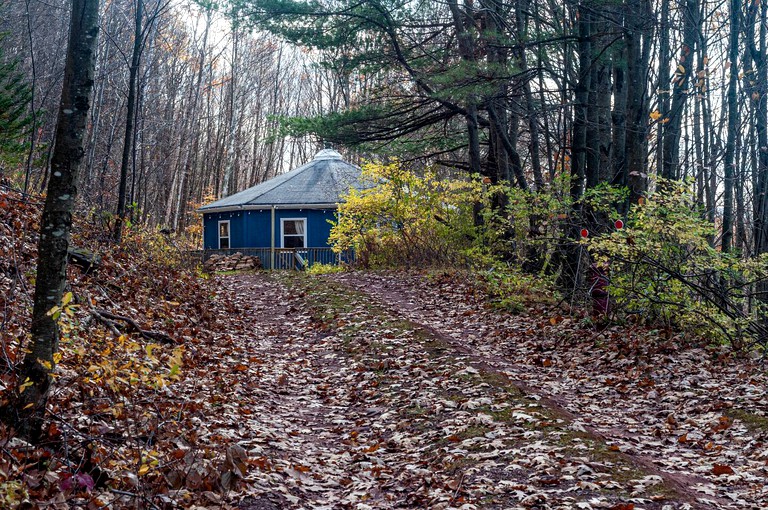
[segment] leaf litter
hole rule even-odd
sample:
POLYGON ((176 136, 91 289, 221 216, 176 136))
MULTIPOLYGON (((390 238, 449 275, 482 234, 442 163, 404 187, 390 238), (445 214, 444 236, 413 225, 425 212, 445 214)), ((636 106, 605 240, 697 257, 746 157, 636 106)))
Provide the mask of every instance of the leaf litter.
MULTIPOLYGON (((652 480, 668 483, 683 505, 705 508, 765 508, 768 500, 768 442, 768 405, 765 367, 760 359, 737 358, 724 348, 687 344, 682 337, 638 327, 617 326, 596 330, 578 317, 561 316, 565 313, 553 305, 540 306, 527 314, 509 315, 489 307, 476 283, 462 274, 378 273, 356 273, 335 276, 338 281, 378 299, 391 312, 440 333, 456 348, 469 353, 473 359, 504 374, 520 388, 532 389, 537 397, 571 416, 571 429, 589 432, 604 440, 609 450, 625 454, 642 470, 651 470, 662 477, 633 485, 629 491, 641 497, 652 480)), ((667 504, 677 509, 674 495, 667 504)), ((634 502, 636 508, 645 504, 634 502)))
MULTIPOLYGON (((512 315, 490 308, 477 284, 461 273, 348 273, 318 278, 292 273, 222 275, 206 281, 159 265, 153 239, 136 237, 133 250, 106 252, 99 276, 69 270, 74 302, 50 407, 49 442, 33 447, 4 429, 0 462, 0 505, 8 508, 224 508, 252 510, 294 508, 364 509, 375 508, 606 508, 610 509, 765 508, 768 451, 764 369, 748 359, 733 360, 725 350, 692 347, 675 338, 659 339, 638 326, 592 330, 554 307, 533 307, 525 314, 512 315), (165 331, 176 343, 162 346, 118 324, 97 320, 91 309, 133 318, 143 331, 165 331)), ((35 245, 26 233, 34 231, 34 206, 3 206, 0 276, 3 317, 2 336, 6 368, 0 375, 4 392, 16 384, 12 370, 28 325, 35 245)))
MULTIPOLYGON (((228 402, 240 411, 221 414, 216 426, 245 449, 252 469, 243 477, 237 493, 230 494, 228 501, 262 502, 268 500, 277 505, 304 508, 695 508, 700 503, 677 493, 676 486, 588 430, 591 426, 543 403, 544 392, 522 392, 504 366, 499 369, 465 350, 459 350, 434 331, 442 322, 440 314, 410 315, 394 311, 388 296, 377 292, 386 286, 373 275, 358 273, 333 278, 315 278, 292 274, 253 274, 221 278, 217 300, 231 300, 231 305, 218 307, 223 315, 239 317, 241 334, 223 332, 213 344, 231 347, 228 354, 213 363, 228 389, 228 402), (241 369, 245 355, 250 361, 246 370, 241 369)), ((388 275, 405 287, 429 289, 412 275, 388 275)), ((201 406, 220 391, 211 387, 212 396, 199 395, 201 406)), ((199 379, 210 379, 210 370, 203 369, 199 379)), ((462 315, 462 332, 469 321, 462 315)), ((206 429, 206 419, 197 426, 206 429)))

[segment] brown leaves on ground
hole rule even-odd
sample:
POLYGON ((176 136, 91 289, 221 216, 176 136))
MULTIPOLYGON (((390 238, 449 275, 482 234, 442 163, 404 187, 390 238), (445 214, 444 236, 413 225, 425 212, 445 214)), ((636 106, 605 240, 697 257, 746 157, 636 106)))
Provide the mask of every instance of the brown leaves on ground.
MULTIPOLYGON (((489 307, 479 287, 464 274, 355 273, 318 277, 284 273, 237 275, 204 279, 181 269, 167 238, 134 231, 121 249, 100 248, 94 227, 77 241, 103 254, 102 268, 95 274, 70 271, 73 304, 61 314, 64 333, 46 443, 32 447, 4 430, 0 468, 0 506, 63 508, 235 508, 248 509, 497 508, 608 509, 759 508, 766 499, 767 426, 764 370, 745 359, 731 359, 724 350, 693 347, 674 335, 633 326, 599 329, 548 304, 513 315, 489 307), (163 346, 91 315, 93 308, 133 318, 144 330, 166 332, 176 343, 163 346)), ((0 199, 1 288, 3 297, 4 392, 16 385, 13 370, 26 337, 34 259, 34 212, 4 207, 0 199)))
MULTIPOLYGON (((0 458, 0 507, 7 508, 30 503, 41 507, 152 508, 173 488, 174 470, 182 472, 186 485, 215 492, 228 485, 226 478, 243 474, 241 457, 225 442, 208 452, 184 441, 179 418, 189 410, 170 388, 185 377, 185 370, 196 362, 193 353, 211 338, 211 331, 218 329, 206 302, 212 291, 209 283, 181 265, 181 253, 167 237, 153 231, 131 230, 120 247, 111 246, 98 236, 109 230, 100 224, 81 224, 74 230, 74 245, 97 252, 102 260, 97 273, 70 266, 65 301, 60 317, 61 339, 49 409, 51 420, 44 441, 35 447, 13 436, 13 431, 3 430, 0 436, 5 455, 0 458), (137 328, 145 332, 145 336, 133 333, 137 328)), ((0 189, 0 332, 2 351, 0 375, 0 399, 5 401, 18 383, 15 370, 26 349, 35 277, 37 223, 40 205, 6 189, 0 189)), ((220 494, 212 492, 204 498, 220 501, 220 494)))
MULTIPOLYGON (((655 467, 666 480, 691 489, 689 504, 703 508, 760 508, 767 500, 768 418, 767 378, 761 359, 734 356, 724 348, 702 346, 667 331, 656 331, 637 326, 595 328, 590 321, 565 315, 555 307, 537 307, 534 313, 512 316, 492 310, 475 290, 478 285, 459 272, 449 278, 420 274, 387 273, 373 274, 353 273, 335 277, 347 285, 377 297, 393 313, 436 330, 477 362, 485 363, 574 416, 571 426, 597 433, 610 442, 609 450, 623 452, 643 465, 655 467)), ((645 504, 634 502, 636 508, 646 508, 645 504)))

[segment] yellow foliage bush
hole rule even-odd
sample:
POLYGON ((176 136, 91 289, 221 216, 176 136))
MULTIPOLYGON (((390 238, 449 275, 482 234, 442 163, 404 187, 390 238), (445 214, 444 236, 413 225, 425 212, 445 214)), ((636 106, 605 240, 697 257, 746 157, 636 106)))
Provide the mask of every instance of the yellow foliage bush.
POLYGON ((494 189, 481 183, 479 179, 459 179, 441 178, 432 170, 425 171, 423 175, 418 175, 397 162, 389 164, 370 163, 363 167, 363 176, 376 184, 364 190, 351 190, 339 207, 336 222, 332 229, 330 239, 336 251, 354 250, 359 262, 367 267, 414 265, 418 266, 471 263, 470 257, 477 258, 489 252, 490 246, 501 238, 490 219, 477 223, 473 214, 475 207, 488 205, 494 189))

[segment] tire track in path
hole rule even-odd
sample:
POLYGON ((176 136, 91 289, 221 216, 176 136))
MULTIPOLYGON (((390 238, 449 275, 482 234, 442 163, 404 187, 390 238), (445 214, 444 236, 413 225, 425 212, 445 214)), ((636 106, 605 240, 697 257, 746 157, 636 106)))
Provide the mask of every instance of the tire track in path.
MULTIPOLYGON (((553 328, 541 328, 542 322, 550 326, 548 317, 512 316, 489 310, 467 282, 458 286, 419 274, 354 272, 336 276, 335 280, 369 296, 383 306, 439 338, 479 368, 501 374, 522 391, 539 399, 578 428, 618 450, 629 460, 650 474, 661 476, 675 492, 680 503, 697 508, 766 508, 768 493, 765 484, 767 451, 760 449, 766 438, 766 430, 750 430, 746 423, 729 417, 728 411, 737 405, 759 414, 766 410, 765 394, 758 381, 765 383, 764 373, 753 368, 751 378, 708 362, 706 354, 696 349, 680 349, 668 356, 648 355, 648 359, 625 360, 611 349, 547 338, 553 328), (642 369, 646 375, 635 387, 617 388, 611 379, 620 380, 623 374, 642 369), (739 384, 733 391, 711 399, 711 388, 725 388, 735 381, 739 384)), ((639 382, 627 378, 626 385, 639 382)))

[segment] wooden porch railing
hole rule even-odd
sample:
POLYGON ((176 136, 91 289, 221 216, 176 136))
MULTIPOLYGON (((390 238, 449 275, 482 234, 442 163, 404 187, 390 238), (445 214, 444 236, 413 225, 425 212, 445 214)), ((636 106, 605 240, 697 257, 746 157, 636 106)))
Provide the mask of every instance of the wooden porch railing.
POLYGON ((259 258, 264 269, 287 269, 302 270, 319 263, 324 264, 337 265, 341 263, 352 263, 355 259, 351 251, 338 254, 333 252, 331 248, 325 247, 311 247, 307 248, 274 248, 274 267, 272 267, 272 248, 241 248, 202 250, 197 252, 202 258, 203 262, 215 254, 227 256, 238 253, 248 256, 255 256, 259 258))

